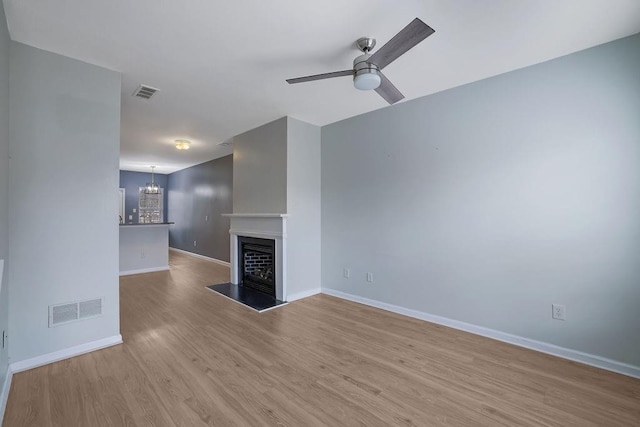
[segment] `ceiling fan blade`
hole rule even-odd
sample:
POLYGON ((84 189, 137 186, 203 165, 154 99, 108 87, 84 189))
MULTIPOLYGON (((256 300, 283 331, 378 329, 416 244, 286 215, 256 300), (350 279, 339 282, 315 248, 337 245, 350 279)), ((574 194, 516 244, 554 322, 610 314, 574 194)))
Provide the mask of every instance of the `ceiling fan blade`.
POLYGON ((430 27, 418 18, 415 19, 372 55, 367 62, 375 64, 381 69, 385 67, 422 41, 436 31, 430 27))
POLYGON ((345 71, 340 71, 320 74, 302 77, 290 79, 285 80, 290 84, 292 84, 305 82, 325 79, 337 77, 353 75, 353 70, 343 70, 345 71))
POLYGON ((374 90, 390 104, 393 104, 403 99, 404 99, 404 95, 380 72, 381 83, 379 87, 374 90))

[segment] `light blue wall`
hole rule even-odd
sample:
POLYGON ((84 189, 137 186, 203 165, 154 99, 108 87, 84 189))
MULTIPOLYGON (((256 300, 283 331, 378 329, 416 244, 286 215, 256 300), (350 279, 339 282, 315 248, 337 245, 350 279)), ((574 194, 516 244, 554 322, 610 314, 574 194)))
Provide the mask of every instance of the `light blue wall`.
POLYGON ((230 155, 181 170, 168 175, 168 220, 176 223, 169 227, 169 241, 170 247, 183 250, 228 262, 230 254, 229 218, 220 216, 224 213, 231 213, 233 206, 232 194, 233 168, 233 156, 230 155), (195 240, 197 245, 192 245, 195 240))
POLYGON ((119 338, 118 191, 120 120, 120 74, 112 71, 18 43, 10 42, 10 123, 9 254, 10 258, 9 279, 11 284, 9 318, 11 344, 9 354, 12 363, 94 341, 119 338), (48 309, 50 305, 90 299, 104 296, 103 316, 51 328, 48 327, 48 309))
POLYGON ((460 321, 640 366, 640 137, 640 34, 558 59, 342 121, 322 128, 322 273, 323 287, 460 321), (566 304, 567 321, 551 320, 551 303, 566 304), (343 267, 352 269, 351 279, 343 279, 343 267), (374 283, 366 283, 366 272, 373 272, 374 283))
MULTIPOLYGON (((129 215, 132 215, 132 222, 138 222, 139 194, 139 187, 144 187, 147 183, 151 182, 151 172, 147 173, 128 171, 120 171, 120 188, 125 188, 125 216, 124 221, 129 222, 129 215), (137 209, 134 214, 133 209, 137 209)), ((164 191, 163 196, 164 216, 163 220, 167 221, 168 196, 167 175, 163 174, 154 174, 154 181, 164 191)))
MULTIPOLYGON (((0 282, 2 287, 0 291, 0 333, 8 328, 8 263, 7 259, 9 250, 8 243, 8 218, 9 214, 8 207, 9 155, 9 39, 3 7, 0 3, 0 259, 5 259, 4 274, 0 274, 0 282)), ((8 363, 8 355, 7 348, 0 347, 0 387, 4 384, 8 363)), ((0 334, 0 343, 2 338, 0 334)))
POLYGON ((287 215, 286 221, 287 243, 287 296, 289 300, 321 289, 321 236, 320 232, 321 216, 321 128, 287 116, 286 186, 287 215))

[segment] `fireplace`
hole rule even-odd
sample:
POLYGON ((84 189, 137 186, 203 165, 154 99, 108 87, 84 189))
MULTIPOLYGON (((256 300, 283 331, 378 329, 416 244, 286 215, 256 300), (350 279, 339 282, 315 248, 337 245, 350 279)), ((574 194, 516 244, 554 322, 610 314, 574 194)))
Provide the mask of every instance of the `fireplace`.
POLYGON ((275 254, 275 241, 271 239, 258 238, 242 236, 238 236, 238 277, 241 284, 246 287, 252 288, 272 296, 276 298, 276 277, 275 254))
POLYGON ((243 283, 244 270, 242 258, 242 241, 272 247, 273 276, 271 285, 274 289, 268 294, 275 295, 276 300, 287 301, 287 276, 286 222, 287 214, 237 214, 222 214, 230 219, 230 228, 231 284, 239 285, 243 283))

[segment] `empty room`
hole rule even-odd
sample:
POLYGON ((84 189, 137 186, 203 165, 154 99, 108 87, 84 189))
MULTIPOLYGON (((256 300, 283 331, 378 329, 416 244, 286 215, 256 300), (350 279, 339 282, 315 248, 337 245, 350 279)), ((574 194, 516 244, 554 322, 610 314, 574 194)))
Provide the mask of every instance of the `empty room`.
POLYGON ((640 424, 640 5, 637 0, 465 0, 349 1, 83 1, 3 0, 0 7, 0 415, 2 426, 634 426, 640 424))

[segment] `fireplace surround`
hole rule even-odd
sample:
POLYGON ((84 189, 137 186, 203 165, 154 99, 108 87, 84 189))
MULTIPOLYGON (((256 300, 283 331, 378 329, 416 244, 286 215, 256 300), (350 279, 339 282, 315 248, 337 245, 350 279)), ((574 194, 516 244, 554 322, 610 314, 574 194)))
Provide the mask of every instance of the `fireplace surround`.
POLYGON ((286 222, 287 214, 245 214, 236 213, 222 215, 230 218, 230 225, 231 283, 237 285, 242 284, 241 263, 241 244, 244 239, 251 238, 269 240, 273 242, 273 279, 274 295, 277 300, 287 301, 286 238, 286 222))

